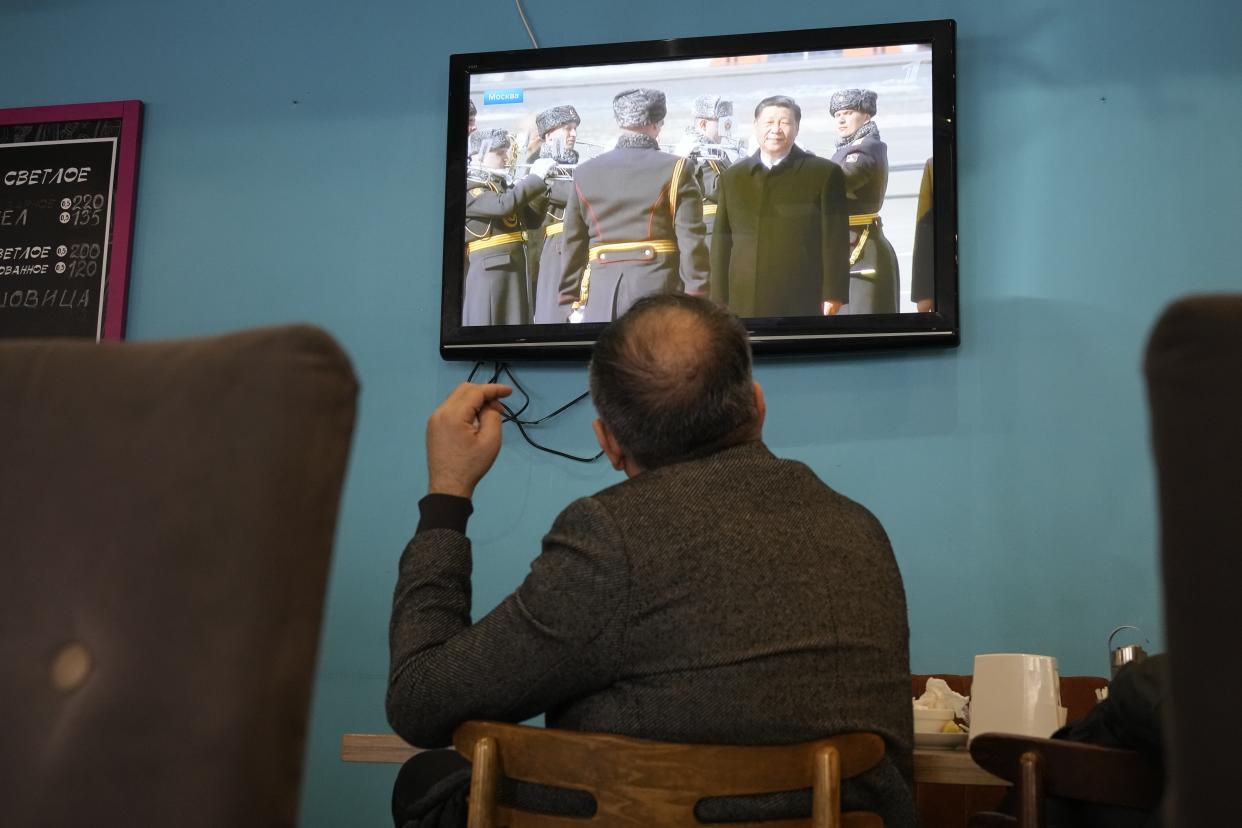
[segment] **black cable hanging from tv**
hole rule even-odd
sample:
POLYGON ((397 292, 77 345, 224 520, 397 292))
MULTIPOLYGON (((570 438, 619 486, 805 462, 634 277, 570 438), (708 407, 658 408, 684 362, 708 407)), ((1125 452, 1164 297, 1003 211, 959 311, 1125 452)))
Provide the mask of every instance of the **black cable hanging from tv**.
MULTIPOLYGON (((603 456, 604 452, 600 451, 593 456, 579 456, 546 446, 536 441, 527 433, 526 428, 540 425, 554 418, 588 397, 589 391, 584 392, 546 415, 533 420, 524 420, 520 417, 530 405, 530 397, 512 372, 507 363, 495 362, 492 375, 487 383, 496 383, 502 374, 507 377, 514 387, 523 397, 522 405, 515 411, 502 401, 501 405, 505 412, 502 416, 502 422, 512 422, 517 428, 525 441, 538 450, 577 462, 591 463, 603 456)), ((473 382, 476 374, 486 362, 480 361, 475 363, 466 381, 473 382)))

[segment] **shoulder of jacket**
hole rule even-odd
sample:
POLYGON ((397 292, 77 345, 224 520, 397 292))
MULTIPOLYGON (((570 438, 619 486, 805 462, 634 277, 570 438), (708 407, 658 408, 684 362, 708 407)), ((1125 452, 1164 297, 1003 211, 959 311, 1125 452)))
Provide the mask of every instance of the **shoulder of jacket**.
POLYGON ((734 163, 722 171, 720 175, 721 180, 737 179, 752 173, 762 165, 755 155, 751 155, 734 163))

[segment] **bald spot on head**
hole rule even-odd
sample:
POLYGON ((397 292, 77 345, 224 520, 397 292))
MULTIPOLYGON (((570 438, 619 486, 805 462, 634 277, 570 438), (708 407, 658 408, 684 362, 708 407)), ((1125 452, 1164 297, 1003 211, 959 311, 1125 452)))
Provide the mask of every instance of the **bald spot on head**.
POLYGON ((705 299, 676 294, 660 294, 642 298, 623 316, 602 332, 594 349, 590 371, 591 396, 601 419, 630 457, 645 469, 706 454, 745 440, 758 439, 762 421, 751 375, 750 348, 746 331, 736 317, 705 299))
POLYGON ((710 332, 700 318, 680 307, 662 307, 638 317, 626 330, 619 351, 629 372, 646 392, 643 396, 650 400, 659 400, 676 405, 700 396, 707 361, 711 358, 710 332))

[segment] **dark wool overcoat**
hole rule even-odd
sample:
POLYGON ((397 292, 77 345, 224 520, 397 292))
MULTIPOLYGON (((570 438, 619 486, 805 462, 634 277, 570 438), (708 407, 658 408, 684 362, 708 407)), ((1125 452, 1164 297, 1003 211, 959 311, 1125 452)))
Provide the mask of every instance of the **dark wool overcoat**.
MULTIPOLYGON (((696 459, 650 470, 569 505, 557 518, 521 586, 475 623, 471 623, 471 544, 464 532, 467 500, 458 522, 430 519, 425 504, 419 530, 402 556, 391 624, 390 723, 408 742, 429 748, 447 744, 456 725, 471 718, 517 722, 545 712, 547 726, 677 742, 733 744, 790 744, 857 730, 882 735, 888 751, 880 767, 845 785, 846 807, 879 810, 889 828, 916 824, 911 788, 913 735, 906 602, 901 576, 885 531, 871 512, 828 487, 803 463, 775 458, 762 442, 749 442, 696 459)), ((753 813, 809 811, 809 791, 760 802, 730 799, 714 817, 753 813)))
POLYGON ((717 193, 718 207, 711 248, 712 298, 726 304, 741 317, 819 316, 824 299, 844 303, 849 299, 848 220, 843 172, 839 166, 794 146, 788 157, 769 172, 760 161, 757 153, 723 171, 717 193))
MULTIPOLYGON (((895 251, 883 232, 882 219, 876 218, 867 228, 859 255, 850 267, 850 296, 847 310, 848 314, 894 313, 898 312, 899 270, 895 251)), ((886 143, 872 134, 838 148, 832 159, 845 172, 847 205, 851 215, 878 213, 882 209, 887 187, 889 168, 886 143)), ((863 226, 851 225, 851 246, 864 230, 863 226)))
POLYGON ((549 226, 559 226, 562 232, 546 236, 536 265, 532 265, 537 276, 535 287, 534 322, 538 324, 566 322, 580 277, 580 272, 571 273, 564 287, 561 286, 562 273, 561 268, 564 242, 563 229, 564 212, 573 188, 573 180, 557 179, 549 182, 543 225, 545 232, 549 226))
POLYGON ((715 219, 717 208, 717 194, 720 176, 732 164, 729 160, 722 158, 710 158, 696 157, 692 154, 690 158, 694 163, 695 177, 703 197, 703 214, 705 229, 705 241, 710 251, 711 240, 714 230, 715 219))
MULTIPOLYGON (((464 281, 462 321, 463 326, 529 324, 531 316, 525 240, 516 241, 467 253, 467 270, 464 281)), ((468 178, 465 211, 467 244, 539 226, 541 214, 532 204, 545 190, 543 179, 529 174, 511 186, 493 176, 485 180, 468 178)))

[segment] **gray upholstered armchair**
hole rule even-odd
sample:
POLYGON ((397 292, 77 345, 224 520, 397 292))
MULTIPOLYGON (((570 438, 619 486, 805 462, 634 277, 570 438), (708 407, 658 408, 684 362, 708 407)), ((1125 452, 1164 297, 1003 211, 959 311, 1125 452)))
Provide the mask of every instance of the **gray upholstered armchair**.
POLYGON ((1174 303, 1163 314, 1150 337, 1146 358, 1153 449, 1157 468, 1162 563, 1169 672, 1169 707, 1166 713, 1167 772, 1170 824, 1178 827, 1236 824, 1237 745, 1242 737, 1242 718, 1233 699, 1242 683, 1242 662, 1233 643, 1238 628, 1237 575, 1242 548, 1242 294, 1191 297, 1174 303))
POLYGON ((308 327, 284 327, 195 340, 149 344, 25 341, 0 344, 0 696, 0 825, 182 826, 294 825, 312 676, 334 528, 353 425, 357 385, 347 357, 325 333, 308 327))

